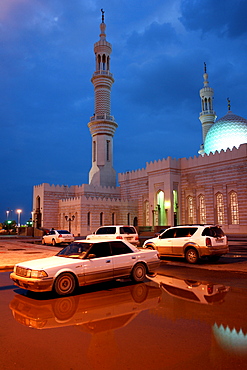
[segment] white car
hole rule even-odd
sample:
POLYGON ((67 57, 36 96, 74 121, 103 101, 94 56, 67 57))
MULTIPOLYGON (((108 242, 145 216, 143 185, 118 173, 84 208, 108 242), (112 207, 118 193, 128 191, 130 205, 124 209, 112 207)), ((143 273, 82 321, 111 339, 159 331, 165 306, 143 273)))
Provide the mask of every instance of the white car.
POLYGON ((87 236, 86 238, 87 240, 106 239, 118 239, 127 241, 136 246, 140 245, 138 234, 134 226, 126 225, 109 225, 107 226, 102 226, 97 229, 93 234, 87 236))
POLYGON ((74 241, 74 237, 69 231, 65 230, 50 230, 50 232, 42 237, 42 243, 43 245, 47 244, 51 244, 55 246, 56 244, 65 243, 70 243, 74 241))
POLYGON ((14 281, 15 285, 28 290, 36 292, 53 291, 59 295, 65 295, 72 294, 77 286, 81 286, 125 277, 129 277, 136 282, 141 282, 145 279, 146 275, 152 276, 160 264, 158 252, 154 250, 140 250, 128 242, 117 240, 99 241, 81 240, 72 243, 60 251, 56 256, 18 263, 14 268, 14 272, 10 274, 10 278, 14 281))
POLYGON ((216 225, 186 225, 184 226, 176 226, 169 228, 159 235, 158 237, 146 240, 143 245, 143 248, 155 249, 163 256, 184 257, 186 261, 193 264, 198 262, 199 258, 206 257, 212 262, 216 262, 224 254, 229 253, 228 241, 222 229, 216 225))

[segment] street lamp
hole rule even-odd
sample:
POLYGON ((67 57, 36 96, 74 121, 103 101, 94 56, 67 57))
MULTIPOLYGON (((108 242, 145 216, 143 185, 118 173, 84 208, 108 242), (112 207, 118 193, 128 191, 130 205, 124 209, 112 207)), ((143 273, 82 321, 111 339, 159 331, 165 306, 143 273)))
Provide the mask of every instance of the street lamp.
POLYGON ((68 220, 69 224, 69 231, 71 234, 71 223, 75 218, 74 214, 70 219, 70 217, 66 215, 65 218, 67 222, 68 220))
POLYGON ((21 225, 20 221, 21 219, 21 214, 22 210, 21 209, 17 209, 16 211, 18 215, 18 227, 22 226, 21 225))
POLYGON ((6 220, 8 221, 9 214, 10 212, 8 209, 6 212, 6 220))

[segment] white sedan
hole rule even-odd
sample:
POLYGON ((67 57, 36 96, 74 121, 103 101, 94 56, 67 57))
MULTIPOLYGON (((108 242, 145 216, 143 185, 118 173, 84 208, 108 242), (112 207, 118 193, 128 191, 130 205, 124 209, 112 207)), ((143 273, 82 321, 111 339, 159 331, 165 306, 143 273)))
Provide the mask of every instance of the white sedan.
POLYGON ((10 273, 10 278, 14 281, 15 285, 28 290, 36 292, 53 291, 59 296, 72 294, 77 287, 120 278, 130 278, 136 282, 142 282, 147 274, 152 276, 160 264, 159 253, 155 250, 151 250, 139 249, 128 242, 117 240, 100 241, 83 240, 72 243, 60 251, 56 256, 18 263, 14 268, 14 272, 10 273))
POLYGON ((74 241, 74 237, 69 231, 65 230, 56 230, 52 229, 48 234, 43 236, 42 239, 42 243, 43 245, 47 244, 51 244, 55 246, 56 244, 65 243, 70 243, 74 241))

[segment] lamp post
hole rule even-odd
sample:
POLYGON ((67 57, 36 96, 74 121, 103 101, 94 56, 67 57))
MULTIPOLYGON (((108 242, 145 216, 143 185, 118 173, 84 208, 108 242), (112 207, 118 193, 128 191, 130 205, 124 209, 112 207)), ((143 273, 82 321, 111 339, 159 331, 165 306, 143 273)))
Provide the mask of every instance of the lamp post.
POLYGON ((17 209, 16 211, 18 215, 18 227, 22 226, 21 225, 21 221, 20 223, 21 219, 21 214, 22 210, 21 209, 17 209))
POLYGON ((69 224, 69 231, 71 234, 71 223, 75 218, 74 214, 70 219, 70 217, 66 215, 65 218, 67 222, 68 220, 69 224))
POLYGON ((6 212, 6 220, 8 221, 9 214, 10 212, 8 209, 6 212))

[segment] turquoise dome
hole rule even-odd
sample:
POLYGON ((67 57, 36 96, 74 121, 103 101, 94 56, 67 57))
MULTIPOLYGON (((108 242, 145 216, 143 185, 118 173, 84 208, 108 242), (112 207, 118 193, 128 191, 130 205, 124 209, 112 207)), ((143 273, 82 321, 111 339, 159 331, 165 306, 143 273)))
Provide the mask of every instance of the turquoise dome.
POLYGON ((223 149, 225 151, 234 147, 238 148, 242 144, 247 142, 247 120, 241 117, 234 114, 229 110, 228 113, 220 119, 213 124, 209 130, 206 136, 204 144, 204 151, 207 155, 211 152, 220 151, 223 149))

